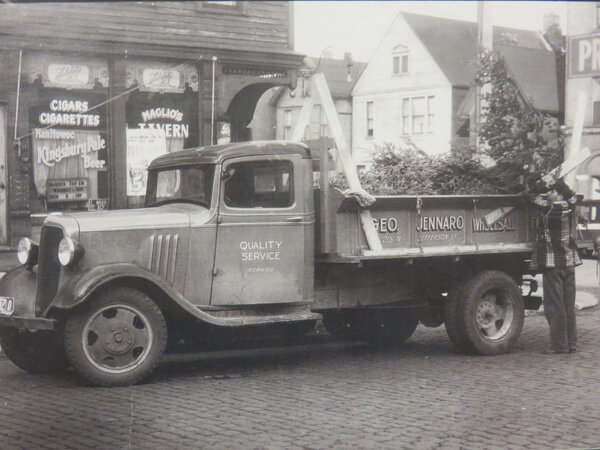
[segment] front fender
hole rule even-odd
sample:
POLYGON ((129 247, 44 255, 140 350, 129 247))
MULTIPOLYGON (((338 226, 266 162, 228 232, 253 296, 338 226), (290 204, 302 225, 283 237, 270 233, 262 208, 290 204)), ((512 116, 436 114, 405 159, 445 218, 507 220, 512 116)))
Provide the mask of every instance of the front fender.
POLYGON ((191 303, 177 291, 155 274, 139 266, 129 263, 100 265, 85 271, 72 278, 62 286, 48 308, 47 312, 52 309, 69 310, 85 302, 97 290, 108 283, 120 279, 135 279, 148 281, 159 289, 184 310, 201 321, 218 326, 239 326, 243 324, 242 319, 223 319, 214 317, 201 310, 191 303))
POLYGON ((37 277, 28 267, 22 265, 14 268, 5 274, 0 281, 0 296, 13 297, 15 300, 15 307, 14 316, 35 316, 36 291, 37 277))

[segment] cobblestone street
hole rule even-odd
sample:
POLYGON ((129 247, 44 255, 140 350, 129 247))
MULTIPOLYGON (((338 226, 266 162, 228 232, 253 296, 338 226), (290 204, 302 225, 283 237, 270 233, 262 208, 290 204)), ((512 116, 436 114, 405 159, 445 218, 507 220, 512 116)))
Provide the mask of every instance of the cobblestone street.
MULTIPOLYGON (((541 355, 547 343, 547 325, 543 314, 528 316, 520 339, 513 353, 497 357, 473 357, 455 353, 442 327, 435 329, 420 328, 402 348, 377 352, 364 345, 335 343, 323 337, 324 344, 170 358, 148 383, 130 388, 90 388, 70 372, 61 376, 33 376, 22 371, 0 356, 0 440, 2 448, 417 448, 569 448, 600 447, 600 372, 597 365, 600 358, 600 309, 579 311, 580 352, 570 355, 541 355)), ((578 271, 580 290, 597 294, 594 263, 589 261, 578 271)))

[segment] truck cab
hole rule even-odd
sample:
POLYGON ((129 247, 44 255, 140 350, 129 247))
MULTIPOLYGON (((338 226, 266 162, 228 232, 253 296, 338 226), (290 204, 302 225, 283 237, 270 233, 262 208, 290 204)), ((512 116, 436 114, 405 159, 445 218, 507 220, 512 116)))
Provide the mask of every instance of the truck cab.
POLYGON ((145 207, 140 209, 51 215, 42 226, 40 244, 27 240, 20 244, 20 267, 7 274, 0 287, 4 307, 0 315, 0 340, 9 357, 14 353, 19 365, 27 370, 41 361, 38 354, 24 359, 22 347, 38 349, 40 354, 57 353, 50 359, 67 361, 92 382, 99 384, 127 384, 144 376, 154 367, 165 348, 170 329, 177 330, 180 319, 197 325, 236 329, 240 327, 282 323, 312 325, 319 316, 311 312, 314 271, 314 207, 312 191, 312 162, 309 150, 302 144, 271 141, 232 144, 180 151, 157 158, 149 166, 145 207), (52 348, 27 343, 45 333, 52 348), (62 355, 63 341, 67 356, 62 355))

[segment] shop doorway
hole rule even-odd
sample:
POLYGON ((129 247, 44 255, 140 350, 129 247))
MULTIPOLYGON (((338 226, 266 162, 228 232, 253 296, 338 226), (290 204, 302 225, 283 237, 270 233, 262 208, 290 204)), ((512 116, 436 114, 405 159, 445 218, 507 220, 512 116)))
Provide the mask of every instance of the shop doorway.
POLYGON ((0 104, 0 245, 6 245, 8 237, 7 203, 7 179, 6 168, 7 146, 7 108, 5 104, 0 104))
POLYGON ((230 104, 227 111, 227 118, 230 124, 231 142, 239 142, 251 140, 251 133, 248 127, 253 118, 257 103, 264 92, 273 87, 273 84, 263 83, 249 85, 235 95, 230 104))

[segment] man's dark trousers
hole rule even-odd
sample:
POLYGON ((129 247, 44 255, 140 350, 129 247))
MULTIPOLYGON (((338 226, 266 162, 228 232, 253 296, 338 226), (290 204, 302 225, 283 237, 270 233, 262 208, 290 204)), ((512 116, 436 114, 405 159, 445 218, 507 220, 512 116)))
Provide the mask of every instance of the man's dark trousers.
POLYGON ((576 349, 577 336, 576 331, 575 300, 576 285, 575 284, 575 270, 573 266, 568 268, 557 268, 547 269, 543 275, 544 307, 544 312, 549 324, 551 346, 551 350, 560 352, 573 351, 576 349))

